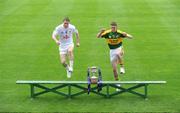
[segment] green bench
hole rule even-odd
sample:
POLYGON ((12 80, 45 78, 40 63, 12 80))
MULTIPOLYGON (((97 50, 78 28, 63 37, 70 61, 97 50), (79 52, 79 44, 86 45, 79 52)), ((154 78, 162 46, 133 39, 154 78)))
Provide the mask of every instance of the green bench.
MULTIPOLYGON (((30 85, 31 98, 50 92, 52 92, 66 97, 70 98, 87 93, 87 86, 88 82, 86 81, 35 81, 19 80, 15 82, 17 83, 15 84, 26 84, 30 85), (44 90, 42 91, 36 91, 35 88, 39 88, 44 90), (59 89, 63 89, 61 88, 68 88, 64 91, 58 91, 59 89), (75 89, 79 89, 79 91, 73 92, 72 90, 75 89), (53 87, 48 85, 46 84, 53 84, 53 87)), ((102 81, 102 87, 103 91, 97 91, 97 87, 98 88, 96 85, 92 85, 90 92, 101 96, 109 98, 113 96, 121 94, 126 92, 142 97, 146 99, 147 98, 148 90, 148 85, 153 84, 164 84, 167 82, 165 81, 102 81), (144 90, 143 93, 141 93, 133 90, 143 87, 144 90), (129 84, 125 89, 125 86, 124 88, 125 84, 129 84), (121 87, 117 86, 117 84, 121 84, 121 87), (121 90, 120 91, 116 91, 117 88, 121 90)))

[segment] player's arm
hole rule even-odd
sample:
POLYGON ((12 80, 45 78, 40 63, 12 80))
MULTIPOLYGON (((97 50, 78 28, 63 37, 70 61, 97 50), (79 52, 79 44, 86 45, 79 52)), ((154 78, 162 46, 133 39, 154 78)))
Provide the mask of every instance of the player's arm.
POLYGON ((80 42, 79 33, 77 32, 75 33, 76 37, 76 46, 79 47, 80 46, 80 42))
POLYGON ((127 38, 132 39, 134 37, 132 35, 125 33, 127 32, 122 32, 122 35, 127 38))
POLYGON ((53 31, 52 38, 56 43, 56 44, 60 45, 60 43, 58 39, 57 38, 57 34, 58 33, 54 32, 53 31))
POLYGON ((52 35, 52 39, 57 43, 55 44, 60 45, 60 41, 57 39, 58 33, 58 28, 56 27, 57 28, 53 31, 52 35))
POLYGON ((99 33, 97 34, 97 38, 101 38, 103 33, 105 32, 105 29, 101 29, 99 33))

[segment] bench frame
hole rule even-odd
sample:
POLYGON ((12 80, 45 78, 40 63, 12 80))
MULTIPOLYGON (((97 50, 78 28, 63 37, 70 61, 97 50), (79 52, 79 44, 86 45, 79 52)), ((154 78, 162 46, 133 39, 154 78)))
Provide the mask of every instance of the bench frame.
MULTIPOLYGON (((86 81, 29 81, 19 80, 15 82, 17 83, 15 84, 29 84, 30 86, 30 97, 33 98, 34 98, 40 95, 50 92, 57 93, 55 94, 61 95, 65 97, 70 98, 81 95, 87 93, 87 86, 88 82, 86 81), (61 89, 66 87, 68 89, 66 93, 64 93, 63 91, 59 91, 57 90, 61 89), (79 91, 74 93, 72 92, 72 88, 75 88, 81 90, 79 91), (50 88, 49 86, 45 86, 45 84, 52 84, 56 85, 50 88), (36 92, 35 88, 39 88, 44 90, 42 91, 36 92), (83 85, 85 84, 86 86, 83 85)), ((106 90, 104 91, 99 92, 97 91, 98 87, 95 85, 91 85, 93 86, 90 91, 92 93, 105 97, 109 98, 114 96, 117 95, 122 94, 126 92, 142 97, 145 99, 147 99, 148 91, 148 85, 151 84, 164 84, 167 82, 165 81, 102 81, 102 88, 106 90), (133 90, 143 87, 144 87, 144 91, 145 92, 141 93, 133 90), (123 88, 124 84, 130 84, 132 85, 127 88, 123 88), (114 90, 114 92, 109 90, 111 89, 109 88, 117 89, 117 88, 121 90, 119 91, 114 90), (121 87, 117 86, 117 84, 121 84, 121 87)))

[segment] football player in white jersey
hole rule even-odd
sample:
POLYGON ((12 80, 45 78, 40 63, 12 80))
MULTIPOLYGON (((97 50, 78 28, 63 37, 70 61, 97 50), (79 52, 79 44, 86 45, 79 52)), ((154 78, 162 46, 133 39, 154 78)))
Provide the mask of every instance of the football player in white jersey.
POLYGON ((67 73, 67 77, 70 78, 71 78, 71 75, 73 71, 74 56, 73 51, 74 47, 73 38, 73 33, 75 33, 76 37, 76 46, 78 47, 80 46, 79 35, 78 31, 75 27, 74 25, 70 24, 70 19, 67 17, 66 16, 63 20, 63 23, 61 25, 57 26, 53 32, 52 37, 54 41, 55 41, 58 46, 59 44, 60 60, 62 64, 66 69, 67 73), (68 55, 69 61, 69 65, 66 61, 68 55))

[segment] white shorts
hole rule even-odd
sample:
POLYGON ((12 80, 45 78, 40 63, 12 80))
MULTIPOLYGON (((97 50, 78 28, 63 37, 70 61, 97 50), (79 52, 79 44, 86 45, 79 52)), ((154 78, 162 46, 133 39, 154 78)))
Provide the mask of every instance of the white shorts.
POLYGON ((70 45, 61 46, 63 45, 59 46, 59 50, 60 54, 67 54, 68 53, 68 49, 72 47, 74 48, 74 44, 68 44, 70 45))
POLYGON ((117 59, 117 57, 118 55, 121 59, 124 52, 123 49, 123 47, 121 46, 115 49, 110 49, 110 60, 111 62, 116 59, 117 59))

